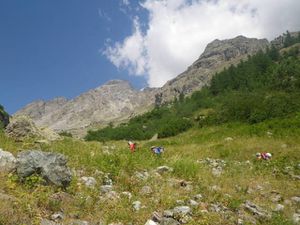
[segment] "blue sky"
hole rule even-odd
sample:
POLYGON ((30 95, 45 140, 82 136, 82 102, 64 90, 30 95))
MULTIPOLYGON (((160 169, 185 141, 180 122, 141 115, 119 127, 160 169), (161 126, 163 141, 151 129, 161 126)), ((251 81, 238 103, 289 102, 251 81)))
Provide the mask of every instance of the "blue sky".
POLYGON ((130 80, 135 87, 140 88, 147 84, 143 77, 128 76, 127 70, 119 70, 100 52, 105 46, 108 38, 114 41, 120 41, 132 32, 132 22, 129 15, 125 13, 122 2, 115 0, 110 1, 98 0, 50 0, 31 0, 27 1, 19 0, 0 0, 0 102, 10 114, 36 99, 43 99, 47 100, 59 96, 71 98, 83 92, 96 87, 112 79, 123 79, 130 80))
POLYGON ((241 35, 249 37, 273 39, 287 30, 300 31, 300 0, 294 0, 152 0, 0 0, 0 102, 9 113, 13 113, 30 102, 41 99, 46 100, 61 96, 73 98, 88 90, 99 86, 112 79, 120 79, 129 80, 134 87, 139 89, 146 86, 159 87, 182 72, 197 59, 204 50, 206 45, 215 39, 226 39, 241 35))

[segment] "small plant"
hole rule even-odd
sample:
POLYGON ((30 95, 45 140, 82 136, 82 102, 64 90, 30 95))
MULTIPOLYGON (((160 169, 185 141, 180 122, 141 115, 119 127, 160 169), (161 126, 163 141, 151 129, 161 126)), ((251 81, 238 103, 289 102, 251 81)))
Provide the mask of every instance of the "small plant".
POLYGON ((32 189, 40 185, 45 183, 45 181, 42 177, 37 174, 32 174, 34 175, 29 176, 24 179, 24 183, 25 187, 29 188, 27 189, 32 189))

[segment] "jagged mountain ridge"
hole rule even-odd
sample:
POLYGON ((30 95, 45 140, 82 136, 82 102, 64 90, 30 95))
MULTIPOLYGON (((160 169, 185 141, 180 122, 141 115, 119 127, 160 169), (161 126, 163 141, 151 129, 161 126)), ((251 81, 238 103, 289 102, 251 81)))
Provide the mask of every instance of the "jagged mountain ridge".
POLYGON ((74 99, 68 100, 64 98, 57 98, 50 101, 37 101, 30 104, 16 113, 15 116, 20 115, 28 115, 39 126, 47 126, 56 131, 63 131, 61 130, 74 131, 84 129, 96 123, 101 125, 105 125, 111 122, 121 121, 140 112, 143 112, 149 108, 154 100, 150 98, 154 98, 150 89, 143 91, 134 90, 127 81, 117 80, 113 80, 101 86, 82 94, 74 99))
POLYGON ((187 95, 208 85, 213 75, 217 72, 232 64, 236 64, 242 59, 246 59, 248 55, 252 55, 260 50, 264 50, 270 43, 265 39, 247 38, 243 36, 239 36, 235 38, 226 40, 215 40, 207 45, 206 49, 200 56, 187 70, 168 82, 162 88, 147 88, 142 91, 134 90, 127 81, 114 80, 80 95, 74 99, 68 100, 64 98, 57 98, 50 101, 36 101, 26 106, 14 115, 27 115, 39 126, 44 126, 49 127, 57 131, 67 131, 75 133, 93 127, 106 125, 111 122, 116 123, 127 120, 133 116, 144 112, 150 109, 156 104, 160 104, 171 101, 181 93, 187 95))
POLYGON ((202 88, 203 86, 208 85, 212 77, 215 73, 220 71, 232 64, 237 64, 241 59, 246 59, 248 55, 252 55, 256 53, 260 50, 266 49, 269 44, 268 40, 264 39, 248 38, 242 36, 238 36, 235 38, 221 41, 217 39, 212 42, 208 44, 204 51, 196 61, 185 71, 179 75, 175 78, 167 82, 162 88, 160 92, 157 97, 157 101, 162 103, 172 101, 176 95, 177 97, 181 92, 185 95, 189 94, 193 92, 202 88))

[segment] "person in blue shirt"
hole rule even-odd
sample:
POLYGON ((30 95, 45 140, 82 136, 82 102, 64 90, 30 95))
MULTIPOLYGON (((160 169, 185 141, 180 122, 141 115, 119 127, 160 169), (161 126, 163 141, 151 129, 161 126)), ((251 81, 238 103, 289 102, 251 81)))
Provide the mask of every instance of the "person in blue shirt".
POLYGON ((160 146, 153 146, 152 145, 151 150, 154 154, 160 155, 163 151, 164 153, 164 148, 160 146))

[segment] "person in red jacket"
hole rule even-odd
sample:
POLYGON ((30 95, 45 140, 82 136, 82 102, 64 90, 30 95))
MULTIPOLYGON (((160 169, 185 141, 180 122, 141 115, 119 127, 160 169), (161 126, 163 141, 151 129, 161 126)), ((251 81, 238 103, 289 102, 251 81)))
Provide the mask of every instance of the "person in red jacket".
POLYGON ((128 145, 131 152, 134 152, 136 148, 136 143, 132 142, 133 141, 128 141, 128 145))

